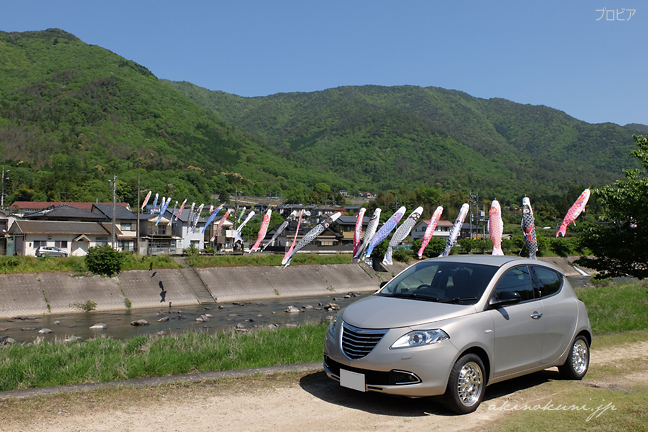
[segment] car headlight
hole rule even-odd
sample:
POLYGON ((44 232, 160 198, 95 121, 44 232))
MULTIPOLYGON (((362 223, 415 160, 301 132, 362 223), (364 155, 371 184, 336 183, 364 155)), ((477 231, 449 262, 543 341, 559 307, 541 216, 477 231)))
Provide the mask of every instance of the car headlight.
POLYGON ((334 315, 328 327, 327 334, 327 336, 331 338, 332 339, 334 339, 336 324, 337 326, 337 315, 338 314, 334 315))
POLYGON ((422 330, 412 331, 399 338, 390 348, 391 349, 406 348, 415 347, 433 344, 450 339, 449 335, 441 329, 434 329, 432 330, 422 330))

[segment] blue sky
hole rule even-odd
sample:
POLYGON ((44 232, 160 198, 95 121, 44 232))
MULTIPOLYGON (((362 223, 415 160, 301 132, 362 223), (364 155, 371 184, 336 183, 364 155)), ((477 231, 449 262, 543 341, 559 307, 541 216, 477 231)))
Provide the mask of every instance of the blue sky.
POLYGON ((501 97, 520 103, 550 106, 589 123, 648 123, 648 46, 646 32, 648 4, 634 0, 584 0, 531 2, 443 1, 439 0, 359 1, 354 0, 317 2, 301 1, 203 0, 171 1, 20 0, 4 2, 0 15, 0 31, 24 31, 60 28, 73 34, 88 44, 98 45, 147 67, 159 78, 189 82, 205 88, 246 96, 263 96, 280 92, 307 92, 348 85, 403 85, 434 86, 458 90, 483 98, 501 97))

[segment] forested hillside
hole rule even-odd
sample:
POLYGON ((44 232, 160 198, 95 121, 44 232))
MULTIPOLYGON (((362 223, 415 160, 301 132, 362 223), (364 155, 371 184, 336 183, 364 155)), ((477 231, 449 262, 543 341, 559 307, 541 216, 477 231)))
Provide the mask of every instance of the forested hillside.
POLYGON ((107 180, 118 174, 118 198, 134 203, 137 191, 137 173, 142 176, 142 188, 179 199, 208 202, 212 193, 233 193, 237 188, 249 195, 279 194, 299 200, 330 197, 330 190, 416 190, 426 195, 458 192, 457 201, 462 201, 467 190, 479 191, 481 198, 517 202, 524 193, 538 199, 563 195, 576 185, 597 186, 622 177, 622 169, 635 165, 628 155, 633 148, 632 133, 640 133, 646 125, 587 124, 562 112, 542 106, 521 105, 502 99, 482 100, 457 91, 409 86, 391 87, 370 86, 337 88, 311 93, 285 93, 251 99, 200 88, 189 83, 160 80, 145 67, 102 48, 89 45, 63 30, 52 29, 38 32, 0 33, 0 156, 9 173, 6 183, 7 204, 14 200, 110 201, 112 192, 107 180))
POLYGON ((283 93, 265 97, 245 98, 197 87, 189 83, 164 81, 232 124, 260 136, 279 151, 297 153, 302 161, 333 170, 362 188, 383 189, 403 187, 435 186, 447 190, 478 190, 493 198, 528 194, 536 197, 563 193, 573 184, 600 185, 622 177, 622 169, 634 165, 628 154, 633 148, 632 134, 641 132, 635 125, 591 124, 576 120, 563 112, 543 106, 522 105, 503 99, 478 99, 461 92, 432 87, 426 88, 410 86, 391 87, 369 86, 336 88, 312 93, 283 93))
POLYGON ((142 187, 176 198, 208 201, 211 193, 244 188, 247 194, 263 194, 267 190, 289 189, 305 182, 334 182, 349 187, 353 184, 335 178, 333 174, 296 162, 276 153, 258 138, 228 124, 172 88, 163 84, 145 67, 102 48, 86 44, 74 36, 61 30, 51 29, 46 31, 17 33, 0 33, 0 155, 10 172, 6 186, 9 202, 16 200, 106 201, 113 199, 108 181, 114 173, 118 175, 118 195, 122 200, 135 202, 137 172, 142 174, 142 187))

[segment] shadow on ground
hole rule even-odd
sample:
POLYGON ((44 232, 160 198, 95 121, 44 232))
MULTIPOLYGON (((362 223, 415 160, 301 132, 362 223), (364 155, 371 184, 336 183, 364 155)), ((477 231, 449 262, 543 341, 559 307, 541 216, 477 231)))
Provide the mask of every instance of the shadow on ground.
MULTIPOLYGON (((411 417, 418 417, 431 415, 446 416, 454 416, 443 405, 441 396, 421 398, 410 398, 373 392, 364 393, 339 386, 338 382, 328 378, 325 372, 321 371, 306 375, 299 381, 302 389, 317 398, 329 403, 373 414, 390 416, 411 417)), ((560 379, 557 371, 545 370, 528 375, 488 386, 483 404, 493 404, 497 398, 510 396, 517 392, 541 385, 554 380, 560 379)))

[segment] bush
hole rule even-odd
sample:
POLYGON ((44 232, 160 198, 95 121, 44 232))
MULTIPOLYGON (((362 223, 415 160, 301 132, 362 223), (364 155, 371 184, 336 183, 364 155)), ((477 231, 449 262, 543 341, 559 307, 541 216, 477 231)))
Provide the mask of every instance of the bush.
POLYGON ((472 240, 468 238, 461 238, 457 242, 462 249, 464 253, 470 253, 473 249, 474 245, 472 240))
POLYGON ((402 248, 397 248, 397 249, 393 251, 393 259, 399 262, 407 263, 409 259, 410 255, 407 250, 406 250, 402 248))
POLYGON ((89 300, 85 301, 87 302, 81 303, 79 302, 71 304, 70 306, 80 309, 86 312, 89 312, 96 309, 97 303, 93 301, 89 300))
POLYGON ((95 274, 104 275, 111 277, 120 273, 124 259, 124 255, 107 244, 106 246, 90 247, 88 253, 85 257, 85 263, 89 271, 95 274))
POLYGON ((195 256, 199 254, 199 250, 192 242, 189 247, 184 249, 184 253, 188 256, 195 256))
POLYGON ((551 239, 551 250, 559 256, 566 257, 573 254, 573 241, 569 239, 560 237, 551 239))

